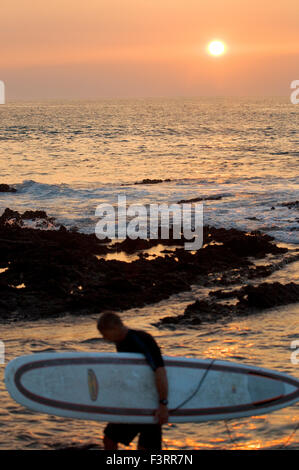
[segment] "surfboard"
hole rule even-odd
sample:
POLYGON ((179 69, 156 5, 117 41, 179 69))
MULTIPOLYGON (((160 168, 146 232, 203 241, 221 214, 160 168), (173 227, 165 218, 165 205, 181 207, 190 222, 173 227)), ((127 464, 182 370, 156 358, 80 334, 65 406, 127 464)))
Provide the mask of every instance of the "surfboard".
MULTIPOLYGON (((154 413, 158 406, 158 395, 156 390, 154 373, 141 353, 94 353, 72 352, 70 353, 42 353, 18 357, 8 363, 5 370, 5 383, 8 391, 14 400, 25 407, 40 413, 45 413, 64 417, 98 421, 136 423, 155 423, 154 413)), ((188 422, 200 422, 212 420, 223 420, 265 414, 293 404, 299 400, 299 380, 283 373, 254 366, 219 360, 163 356, 169 384, 169 423, 188 422)))

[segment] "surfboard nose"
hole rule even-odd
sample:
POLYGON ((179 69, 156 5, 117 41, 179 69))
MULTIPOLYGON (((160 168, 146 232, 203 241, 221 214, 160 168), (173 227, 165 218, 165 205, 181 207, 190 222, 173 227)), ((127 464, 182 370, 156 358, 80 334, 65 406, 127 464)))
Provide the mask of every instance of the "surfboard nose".
POLYGON ((257 373, 250 373, 248 376, 248 390, 251 398, 254 405, 265 404, 268 402, 274 402, 279 399, 283 398, 287 399, 289 397, 290 401, 294 393, 298 392, 299 388, 299 381, 293 381, 292 384, 286 381, 284 381, 283 377, 269 377, 269 376, 257 373))

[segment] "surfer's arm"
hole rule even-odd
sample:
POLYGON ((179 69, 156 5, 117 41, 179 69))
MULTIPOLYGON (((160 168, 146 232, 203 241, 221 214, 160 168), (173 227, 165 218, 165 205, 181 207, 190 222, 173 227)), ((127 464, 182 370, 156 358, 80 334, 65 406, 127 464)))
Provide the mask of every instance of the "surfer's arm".
POLYGON ((159 397, 159 401, 162 400, 167 400, 168 394, 168 383, 166 371, 165 367, 158 367, 155 372, 155 377, 156 385, 159 397))
POLYGON ((161 404, 160 400, 167 400, 168 394, 168 383, 166 371, 165 367, 158 367, 155 371, 155 380, 159 398, 159 407, 156 412, 155 415, 157 418, 160 424, 165 424, 168 420, 168 409, 167 405, 163 404, 161 404))
POLYGON ((165 424, 168 420, 168 409, 167 405, 160 404, 160 400, 167 400, 168 392, 168 384, 166 370, 164 366, 164 361, 159 347, 154 339, 151 335, 147 335, 142 339, 137 335, 133 333, 133 337, 135 341, 139 346, 155 375, 155 382, 158 394, 159 401, 158 408, 155 413, 156 418, 160 424, 165 424))

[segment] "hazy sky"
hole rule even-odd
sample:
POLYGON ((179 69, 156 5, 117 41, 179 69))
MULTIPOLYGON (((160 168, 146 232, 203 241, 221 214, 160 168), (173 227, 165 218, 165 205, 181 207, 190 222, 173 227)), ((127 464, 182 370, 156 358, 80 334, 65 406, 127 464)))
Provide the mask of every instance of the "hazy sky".
POLYGON ((6 81, 7 99, 132 97, 167 96, 239 95, 290 95, 290 82, 299 78, 299 0, 50 0, 4 0, 1 5, 0 52, 0 80, 6 81), (213 39, 223 40, 227 45, 227 54, 216 58, 206 53, 206 45, 213 39))

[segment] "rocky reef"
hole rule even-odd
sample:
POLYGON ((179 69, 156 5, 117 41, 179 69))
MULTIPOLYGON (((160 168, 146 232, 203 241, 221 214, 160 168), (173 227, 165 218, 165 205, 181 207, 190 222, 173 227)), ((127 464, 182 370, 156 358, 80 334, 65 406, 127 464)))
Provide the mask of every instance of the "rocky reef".
MULTIPOLYGON (((166 182, 171 182, 171 179, 167 178, 168 179, 151 179, 147 178, 140 181, 134 182, 133 185, 143 185, 154 184, 158 184, 166 182)), ((130 184, 122 184, 122 186, 128 186, 132 184, 130 184)))
POLYGON ((0 192, 16 192, 18 191, 14 188, 6 184, 0 184, 0 192))
POLYGON ((228 305, 213 301, 197 300, 186 308, 183 315, 175 316, 177 317, 170 316, 162 318, 155 326, 171 325, 195 326, 205 322, 214 322, 220 319, 225 319, 229 320, 238 317, 253 314, 266 309, 291 303, 299 302, 299 284, 289 283, 284 285, 278 282, 272 283, 264 282, 256 286, 250 285, 245 286, 238 290, 226 291, 219 290, 210 292, 209 295, 218 299, 238 299, 237 303, 228 305))
MULTIPOLYGON (((249 279, 264 278, 287 262, 295 261, 299 255, 290 256, 287 249, 276 245, 272 237, 256 231, 248 233, 234 229, 215 228, 205 225, 203 235, 204 243, 202 249, 192 252, 183 249, 184 239, 126 240, 113 244, 110 239, 100 240, 93 234, 84 234, 72 229, 68 230, 43 211, 27 211, 23 213, 6 209, 0 218, 0 317, 1 321, 32 320, 60 316, 65 314, 86 315, 109 309, 120 311, 156 303, 177 293, 190 290, 193 283, 209 287, 226 287, 239 283, 246 284, 249 279), (127 263, 116 259, 105 259, 106 255, 120 252, 135 253, 137 258, 127 263), (253 260, 262 260, 269 255, 279 257, 279 262, 256 266, 253 260), (161 253, 147 257, 143 252, 157 245, 164 247, 161 253)), ((201 320, 206 315, 214 319, 220 316, 243 313, 253 306, 260 308, 263 302, 269 305, 276 299, 276 305, 298 301, 298 286, 293 284, 279 290, 275 285, 270 291, 267 285, 261 284, 260 291, 245 285, 243 290, 230 292, 239 300, 239 306, 231 307, 214 301, 199 300, 185 312, 183 321, 187 324, 201 320), (266 292, 266 298, 261 292, 266 292)), ((218 290, 218 294, 211 292, 211 299, 222 293, 218 290)), ((166 324, 168 320, 162 319, 160 325, 166 324)), ((180 321, 178 316, 172 322, 180 321)))

